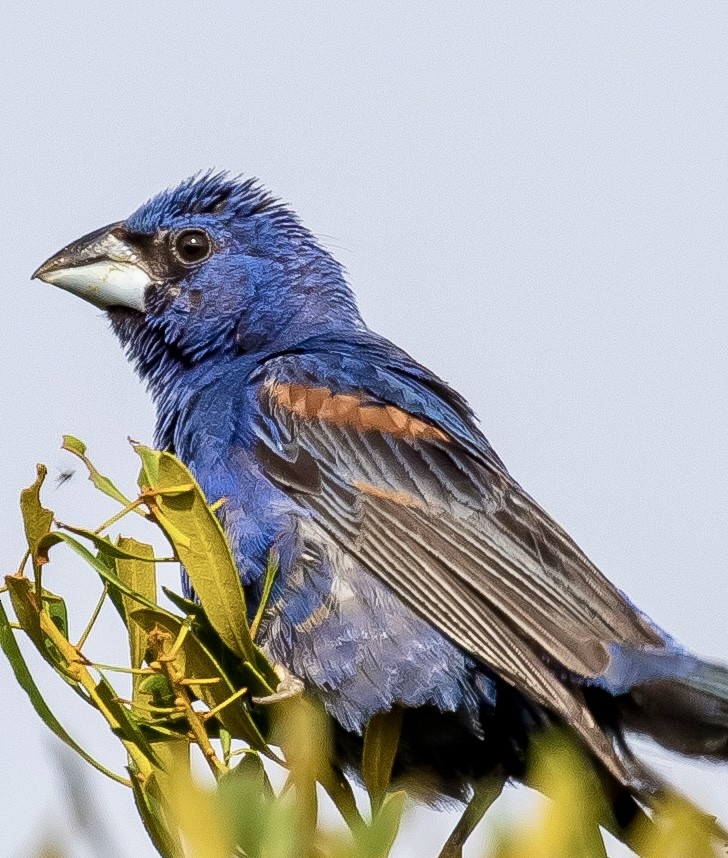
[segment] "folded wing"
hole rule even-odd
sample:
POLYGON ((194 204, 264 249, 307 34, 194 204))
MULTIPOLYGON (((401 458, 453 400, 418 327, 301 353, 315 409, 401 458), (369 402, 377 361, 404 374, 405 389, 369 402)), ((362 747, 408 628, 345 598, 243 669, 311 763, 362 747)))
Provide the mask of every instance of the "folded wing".
POLYGON ((331 538, 447 636, 514 685, 571 724, 618 777, 625 778, 620 761, 584 703, 578 681, 599 677, 608 667, 611 647, 661 647, 662 639, 551 518, 513 480, 495 456, 481 456, 438 425, 360 389, 337 393, 317 383, 296 384, 277 376, 274 365, 266 367, 259 390, 258 457, 269 478, 311 510, 331 538))

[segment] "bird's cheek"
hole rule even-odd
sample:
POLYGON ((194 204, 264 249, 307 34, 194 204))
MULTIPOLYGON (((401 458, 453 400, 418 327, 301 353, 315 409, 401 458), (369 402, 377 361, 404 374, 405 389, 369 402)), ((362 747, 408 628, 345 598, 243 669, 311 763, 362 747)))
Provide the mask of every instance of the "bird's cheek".
POLYGON ((145 298, 145 307, 148 313, 154 316, 161 316, 171 311, 176 305, 180 303, 181 290, 179 286, 163 283, 152 283, 147 290, 145 298))

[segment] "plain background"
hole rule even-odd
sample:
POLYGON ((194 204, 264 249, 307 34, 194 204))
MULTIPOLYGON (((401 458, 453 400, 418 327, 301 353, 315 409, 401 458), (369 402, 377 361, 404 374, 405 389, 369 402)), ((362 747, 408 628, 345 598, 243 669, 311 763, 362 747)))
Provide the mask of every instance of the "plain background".
MULTIPOLYGON (((126 436, 151 441, 153 411, 99 311, 58 290, 28 279, 33 268, 71 239, 128 214, 159 189, 210 166, 257 176, 292 205, 346 266, 367 320, 459 388, 476 408, 488 436, 517 478, 560 521, 605 572, 659 623, 700 653, 727 660, 728 455, 726 449, 728 150, 728 5, 696 2, 297 2, 25 3, 6 2, 0 40, 2 303, 0 313, 0 463, 0 562, 11 572, 24 549, 16 496, 32 479, 36 460, 48 463, 52 477, 73 463, 58 448, 64 431, 83 437, 99 467, 130 488, 137 470, 126 436)), ((85 787, 110 827, 107 843, 86 841, 70 818, 55 740, 37 718, 0 658, 0 823, 2 855, 23 856, 52 839, 70 855, 151 856, 128 793, 89 770, 85 787)), ((648 758, 728 823, 728 768, 679 763, 648 748, 648 758)), ((80 473, 58 489, 50 479, 45 500, 63 520, 95 525, 106 508, 80 473)), ((46 581, 77 603, 76 633, 98 590, 92 576, 60 550, 46 581)), ((434 855, 456 817, 421 809, 403 832, 397 855, 434 855)), ((123 764, 117 748, 52 680, 64 723, 116 768, 123 764)), ((513 789, 500 804, 501 813, 518 813, 525 791, 513 789)), ((99 656, 114 659, 112 637, 92 639, 99 656)), ((497 811, 481 830, 486 840, 497 811)))

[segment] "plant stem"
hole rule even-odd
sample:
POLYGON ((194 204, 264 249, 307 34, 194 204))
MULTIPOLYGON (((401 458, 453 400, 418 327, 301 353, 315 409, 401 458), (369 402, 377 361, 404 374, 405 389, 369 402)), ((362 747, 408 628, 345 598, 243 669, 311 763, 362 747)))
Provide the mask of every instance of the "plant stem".
POLYGON ((184 625, 173 644, 172 635, 157 628, 150 632, 148 638, 149 647, 155 655, 161 671, 168 681, 175 695, 175 707, 183 711, 189 725, 192 736, 200 748, 216 780, 229 770, 217 756, 205 728, 203 717, 193 707, 187 688, 183 681, 185 677, 176 664, 175 656, 188 630, 184 625))
MULTIPOLYGON (((96 681, 84 664, 85 659, 81 654, 65 637, 57 627, 46 610, 41 610, 38 614, 41 629, 50 639, 57 648, 66 663, 66 671, 70 677, 81 685, 89 695, 96 707, 106 719, 113 730, 119 730, 119 725, 116 718, 99 695, 96 686, 96 681)), ((152 765, 146 756, 134 743, 121 739, 133 763, 140 775, 145 779, 152 773, 152 765)), ((131 786, 129 781, 119 778, 126 786, 131 786)))
POLYGON ((109 590, 107 581, 105 582, 103 588, 102 593, 98 600, 93 612, 76 645, 76 649, 80 650, 85 643, 98 617, 109 590))
POLYGON ((128 504, 95 529, 94 533, 99 534, 106 529, 139 506, 145 503, 145 498, 141 496, 128 504))
POLYGON ((27 549, 22 558, 19 565, 16 575, 16 577, 22 577, 24 568, 31 556, 31 552, 30 549, 27 549))

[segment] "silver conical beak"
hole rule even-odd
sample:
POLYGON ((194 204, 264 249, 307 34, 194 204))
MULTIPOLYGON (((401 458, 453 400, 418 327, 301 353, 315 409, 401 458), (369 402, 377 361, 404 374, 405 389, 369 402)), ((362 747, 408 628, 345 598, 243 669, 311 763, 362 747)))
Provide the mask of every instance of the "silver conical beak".
POLYGON ((34 272, 33 277, 73 293, 102 309, 118 306, 126 307, 143 312, 145 292, 152 280, 140 257, 139 252, 119 237, 121 223, 114 223, 74 241, 46 261, 34 272))

